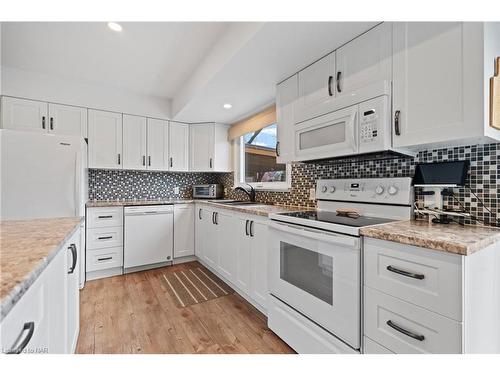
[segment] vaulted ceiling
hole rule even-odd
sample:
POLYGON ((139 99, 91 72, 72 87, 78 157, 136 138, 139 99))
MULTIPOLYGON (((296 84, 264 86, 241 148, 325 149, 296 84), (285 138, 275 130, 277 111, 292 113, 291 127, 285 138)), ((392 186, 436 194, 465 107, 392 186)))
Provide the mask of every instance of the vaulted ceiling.
POLYGON ((123 32, 113 32, 102 22, 75 23, 63 22, 15 22, 2 24, 2 65, 13 68, 55 76, 75 82, 106 86, 125 90, 135 94, 161 98, 172 103, 172 117, 180 121, 193 122, 214 121, 230 123, 273 101, 276 83, 375 25, 369 22, 286 23, 154 22, 123 22, 123 32), (223 103, 230 103, 234 106, 229 110, 221 108, 223 103))

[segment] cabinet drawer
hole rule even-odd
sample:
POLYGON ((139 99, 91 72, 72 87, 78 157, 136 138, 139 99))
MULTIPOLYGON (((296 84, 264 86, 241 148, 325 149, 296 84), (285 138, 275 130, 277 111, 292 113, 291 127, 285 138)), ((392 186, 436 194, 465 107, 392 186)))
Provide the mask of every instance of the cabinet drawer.
POLYGON ((47 309, 47 292, 45 282, 47 276, 44 271, 16 304, 2 322, 0 328, 0 349, 2 353, 7 352, 19 347, 22 342, 27 339, 31 331, 32 335, 22 353, 49 353, 47 309))
POLYGON ((97 208, 87 208, 87 228, 97 228, 110 227, 123 226, 123 207, 101 207, 97 208))
POLYGON ((123 247, 113 247, 109 248, 94 250, 88 250, 86 254, 86 271, 89 272, 119 267, 123 266, 123 247))
POLYGON ((364 339, 364 347, 363 354, 395 354, 389 350, 376 342, 365 336, 364 339))
POLYGON ((365 335, 369 337, 391 351, 398 353, 462 353, 462 324, 453 320, 367 287, 365 287, 364 322, 365 335))
POLYGON ((123 227, 111 227, 109 228, 87 229, 87 249, 89 250, 105 248, 113 247, 122 246, 123 242, 123 227))
POLYGON ((367 238, 364 243, 364 267, 365 285, 417 305, 462 322, 462 256, 444 253, 413 246, 367 238))

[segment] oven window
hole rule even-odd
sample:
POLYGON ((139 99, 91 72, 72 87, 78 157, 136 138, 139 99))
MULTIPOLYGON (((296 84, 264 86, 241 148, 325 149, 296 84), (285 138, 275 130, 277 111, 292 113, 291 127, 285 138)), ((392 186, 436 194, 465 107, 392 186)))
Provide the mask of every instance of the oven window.
POLYGON ((333 306, 333 258, 322 254, 299 247, 285 242, 281 242, 280 247, 280 278, 285 281, 318 298, 333 306))
POLYGON ((332 145, 341 143, 345 142, 346 138, 346 122, 341 122, 339 123, 331 124, 323 127, 317 128, 307 131, 300 133, 299 140, 300 150, 306 150, 328 145, 332 145))
POLYGON ((210 191, 209 187, 196 187, 195 190, 197 195, 208 196, 210 191))

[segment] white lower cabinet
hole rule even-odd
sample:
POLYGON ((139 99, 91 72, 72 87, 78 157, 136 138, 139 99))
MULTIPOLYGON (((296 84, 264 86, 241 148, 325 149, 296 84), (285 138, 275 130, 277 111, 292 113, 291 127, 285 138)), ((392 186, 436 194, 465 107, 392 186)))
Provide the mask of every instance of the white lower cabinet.
POLYGON ((246 215, 227 210, 222 210, 198 204, 196 208, 196 228, 195 255, 212 271, 227 282, 245 298, 262 311, 267 311, 267 220, 254 215, 246 215))
POLYGON ((50 353, 55 354, 74 353, 79 332, 79 256, 80 231, 78 230, 63 246, 45 269, 2 321, 0 325, 0 347, 3 353, 10 352, 19 353, 50 353))
POLYGON ((193 204, 174 204, 174 258, 177 258, 194 255, 195 251, 194 246, 194 212, 195 210, 193 204))

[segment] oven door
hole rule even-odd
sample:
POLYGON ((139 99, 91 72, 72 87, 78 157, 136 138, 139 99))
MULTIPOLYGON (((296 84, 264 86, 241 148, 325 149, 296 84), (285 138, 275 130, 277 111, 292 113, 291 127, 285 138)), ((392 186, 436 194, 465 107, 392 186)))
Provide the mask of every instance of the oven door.
POLYGON ((360 292, 361 288, 360 279, 360 238, 289 224, 271 222, 269 226, 270 230, 269 275, 269 287, 270 293, 336 336, 355 349, 360 349, 360 292))
POLYGON ((296 125, 295 136, 295 156, 298 161, 320 159, 355 154, 358 152, 358 141, 357 137, 358 119, 358 106, 356 105, 305 121, 296 125))

